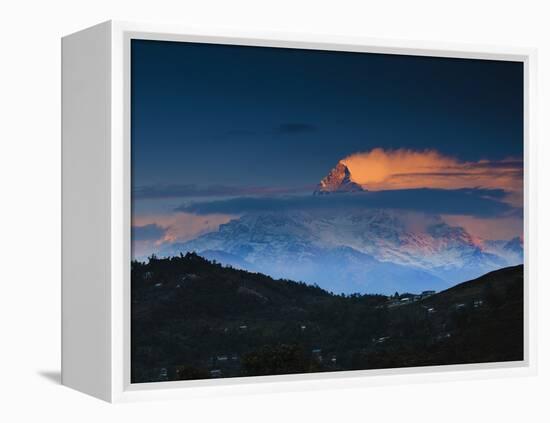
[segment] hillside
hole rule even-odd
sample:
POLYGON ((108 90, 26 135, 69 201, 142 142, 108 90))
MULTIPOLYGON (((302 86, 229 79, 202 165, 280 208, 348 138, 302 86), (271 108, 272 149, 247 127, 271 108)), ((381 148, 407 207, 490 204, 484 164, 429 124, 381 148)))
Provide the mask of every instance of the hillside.
POLYGON ((505 268, 431 296, 405 294, 389 297, 378 295, 334 295, 318 287, 286 280, 275 280, 265 275, 229 268, 190 253, 184 256, 162 259, 153 258, 147 263, 132 262, 132 379, 135 383, 148 381, 312 372, 496 361, 522 360, 523 355, 523 266, 505 268))

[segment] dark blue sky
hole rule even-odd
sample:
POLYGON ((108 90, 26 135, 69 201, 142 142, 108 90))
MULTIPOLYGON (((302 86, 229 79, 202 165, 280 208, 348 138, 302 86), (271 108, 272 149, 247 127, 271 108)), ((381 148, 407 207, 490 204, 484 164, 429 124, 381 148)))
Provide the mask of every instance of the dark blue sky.
POLYGON ((132 40, 132 146, 134 187, 156 184, 294 186, 315 184, 341 159, 350 154, 378 147, 386 148, 435 149, 444 154, 470 161, 483 159, 498 160, 512 156, 521 158, 523 145, 523 63, 321 51, 214 45, 176 42, 132 40))

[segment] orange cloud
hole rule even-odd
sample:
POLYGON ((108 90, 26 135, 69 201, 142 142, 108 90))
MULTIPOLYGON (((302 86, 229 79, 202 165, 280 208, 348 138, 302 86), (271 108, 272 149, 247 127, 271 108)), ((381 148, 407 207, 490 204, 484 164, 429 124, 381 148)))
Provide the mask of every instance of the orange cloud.
POLYGON ((164 229, 164 233, 162 237, 156 240, 140 241, 133 242, 133 255, 137 257, 148 255, 158 250, 158 246, 164 243, 184 242, 206 233, 218 230, 220 225, 227 223, 238 216, 222 214, 212 214, 203 216, 190 213, 180 212, 168 215, 157 215, 135 216, 132 219, 132 226, 142 226, 154 224, 164 229))
POLYGON ((508 202, 517 206, 521 206, 523 202, 523 163, 518 160, 463 162, 451 157, 445 156, 433 150, 417 151, 404 149, 390 150, 377 148, 367 152, 353 154, 341 160, 350 170, 352 180, 370 191, 423 188, 457 189, 462 188, 473 188, 502 189, 508 192, 508 202))
POLYGON ((486 218, 481 218, 473 216, 459 215, 441 215, 442 219, 448 224, 452 226, 459 226, 463 228, 469 233, 475 237, 487 240, 504 240, 519 237, 523 240, 523 219, 518 217, 486 218))

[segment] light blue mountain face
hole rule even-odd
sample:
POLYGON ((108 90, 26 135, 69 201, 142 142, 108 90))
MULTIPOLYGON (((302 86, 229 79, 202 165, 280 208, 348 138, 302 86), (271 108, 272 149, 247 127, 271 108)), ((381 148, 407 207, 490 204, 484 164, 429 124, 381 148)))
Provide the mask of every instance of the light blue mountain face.
POLYGON ((460 282, 479 276, 489 271, 522 261, 523 247, 519 241, 500 244, 496 242, 485 247, 467 233, 463 228, 447 225, 440 217, 402 211, 363 209, 362 210, 271 213, 250 214, 220 226, 218 231, 206 234, 188 242, 168 245, 160 253, 167 256, 194 251, 208 258, 234 267, 267 274, 275 278, 285 278, 318 285, 335 293, 369 293, 392 294, 396 292, 419 292, 425 290, 441 290, 460 282))
POLYGON ((200 253, 207 258, 237 268, 264 273, 276 278, 295 280, 318 285, 329 291, 337 293, 374 293, 393 294, 396 290, 400 292, 408 292, 413 284, 417 291, 432 289, 440 290, 449 287, 448 283, 434 275, 422 270, 387 262, 381 262, 370 256, 347 247, 339 247, 332 249, 321 249, 311 248, 308 255, 298 260, 292 257, 292 248, 289 249, 289 254, 274 260, 268 259, 258 260, 254 263, 243 261, 240 257, 213 250, 206 250, 200 253))

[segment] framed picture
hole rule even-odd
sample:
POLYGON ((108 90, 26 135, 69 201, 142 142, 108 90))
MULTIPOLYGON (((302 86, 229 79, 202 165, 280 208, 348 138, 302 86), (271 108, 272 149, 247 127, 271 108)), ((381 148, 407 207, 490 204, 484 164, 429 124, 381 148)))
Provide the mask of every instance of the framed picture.
POLYGON ((534 53, 528 50, 281 34, 236 34, 125 23, 108 22, 63 38, 63 384, 110 401, 230 392, 296 389, 398 381, 527 374, 534 371, 534 263, 530 248, 533 232, 532 106, 534 53))

